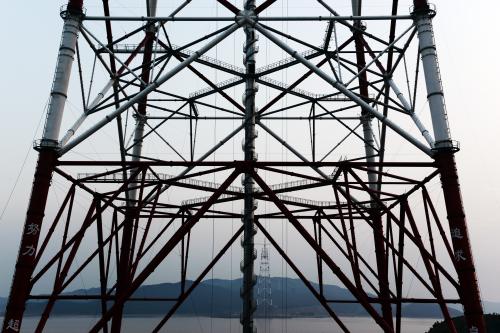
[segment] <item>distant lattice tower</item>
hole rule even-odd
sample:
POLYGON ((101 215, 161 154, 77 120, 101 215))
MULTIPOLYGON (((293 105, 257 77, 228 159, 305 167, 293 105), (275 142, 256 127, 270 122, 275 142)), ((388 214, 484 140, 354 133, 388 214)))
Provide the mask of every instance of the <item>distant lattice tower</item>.
POLYGON ((269 250, 265 241, 263 247, 261 251, 260 260, 259 275, 257 283, 257 304, 259 313, 262 317, 262 323, 260 331, 265 333, 270 331, 270 325, 269 318, 272 313, 272 287, 270 273, 270 269, 269 250))

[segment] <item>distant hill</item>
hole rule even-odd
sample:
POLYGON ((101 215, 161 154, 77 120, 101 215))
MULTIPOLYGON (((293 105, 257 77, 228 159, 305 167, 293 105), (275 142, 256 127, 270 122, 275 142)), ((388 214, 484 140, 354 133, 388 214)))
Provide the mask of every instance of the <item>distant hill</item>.
MULTIPOLYGON (((241 300, 239 294, 242 279, 229 280, 215 279, 203 281, 177 311, 176 314, 181 315, 213 316, 218 317, 234 317, 239 316, 241 309, 241 300)), ((324 317, 328 315, 312 294, 299 279, 273 277, 271 281, 272 291, 272 305, 268 310, 267 315, 273 317, 324 317)), ((65 301, 57 301, 53 311, 54 315, 97 315, 100 311, 100 301, 65 301)), ((158 316, 166 313, 173 303, 161 301, 157 302, 131 301, 125 305, 125 314, 131 316, 158 316)), ((151 297, 174 298, 178 296, 180 291, 180 283, 163 283, 159 284, 142 286, 134 293, 134 297, 151 297)), ((402 311, 403 316, 417 318, 441 318, 441 313, 438 306, 434 304, 405 304, 402 311)), ((333 306, 337 314, 341 316, 367 316, 366 312, 360 304, 340 303, 333 306)), ((327 299, 344 300, 355 300, 348 290, 334 285, 324 285, 324 294, 327 299)), ((31 301, 27 303, 26 314, 35 316, 40 314, 44 307, 45 301, 31 301)), ((98 288, 76 290, 68 293, 75 295, 95 295, 100 293, 98 288)), ((450 309, 451 316, 460 316, 461 312, 454 309, 450 309)), ((5 300, 0 299, 0 309, 4 310, 5 300)), ((259 307, 256 315, 261 317, 263 308, 259 307)), ((193 281, 187 281, 187 289, 193 281)), ((318 284, 311 283, 318 290, 318 284)), ((378 305, 374 305, 377 310, 378 305)))
MULTIPOLYGON (((500 314, 485 314, 485 319, 487 326, 487 332, 500 332, 500 314)), ((432 327, 427 333, 448 333, 449 331, 445 322, 436 322, 432 327)), ((467 333, 464 317, 460 316, 461 317, 452 318, 459 333, 467 333)))
MULTIPOLYGON (((491 314, 496 314, 500 313, 500 302, 494 302, 482 300, 484 301, 482 301, 484 313, 491 314)), ((461 311, 462 307, 460 304, 453 304, 449 306, 455 309, 461 311)))

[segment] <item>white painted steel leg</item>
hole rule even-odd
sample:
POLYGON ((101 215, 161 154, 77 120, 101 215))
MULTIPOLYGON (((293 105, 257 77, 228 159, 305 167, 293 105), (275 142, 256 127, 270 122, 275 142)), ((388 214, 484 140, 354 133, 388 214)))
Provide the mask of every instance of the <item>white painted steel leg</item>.
MULTIPOLYGON (((366 160, 369 163, 375 163, 376 161, 375 157, 376 153, 375 148, 374 150, 375 143, 373 135, 372 124, 372 120, 370 114, 362 115, 361 120, 363 128, 363 136, 365 144, 365 148, 366 160)), ((376 185, 377 177, 373 171, 374 167, 370 166, 369 168, 368 177, 370 184, 370 188, 376 189, 376 185)))
POLYGON ((423 15, 417 15, 415 20, 418 30, 419 46, 427 90, 427 96, 432 118, 435 142, 435 148, 451 148, 451 140, 445 105, 444 96, 441 81, 432 24, 431 17, 427 14, 423 15))
POLYGON ((62 36, 53 83, 47 114, 47 116, 42 139, 41 146, 58 146, 59 134, 67 96, 70 76, 75 54, 77 40, 81 22, 81 15, 67 14, 64 24, 62 36))

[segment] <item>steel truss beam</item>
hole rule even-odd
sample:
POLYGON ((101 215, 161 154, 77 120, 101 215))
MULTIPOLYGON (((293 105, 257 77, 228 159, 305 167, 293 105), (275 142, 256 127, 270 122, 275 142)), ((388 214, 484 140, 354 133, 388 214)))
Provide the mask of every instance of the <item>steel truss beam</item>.
MULTIPOLYGON (((194 207, 186 208, 179 206, 178 212, 147 245, 147 230, 143 235, 133 262, 134 272, 145 257, 164 236, 174 220, 182 218, 184 212, 191 210, 195 212, 167 242, 169 249, 181 244, 191 232, 197 221, 203 218, 210 218, 210 207, 224 194, 236 193, 234 200, 242 197, 238 189, 228 185, 244 170, 267 170, 303 178, 307 186, 267 185, 256 174, 252 173, 264 195, 258 200, 269 200, 277 205, 281 213, 277 217, 281 219, 293 219, 293 226, 299 226, 300 234, 309 242, 326 244, 328 240, 352 263, 360 262, 352 267, 352 284, 346 276, 342 278, 353 291, 356 301, 371 309, 369 305, 383 300, 376 282, 380 279, 375 267, 356 247, 356 229, 365 223, 373 228, 374 224, 369 201, 365 203, 351 201, 348 193, 363 191, 370 194, 374 200, 378 200, 377 207, 387 207, 379 211, 380 218, 386 216, 395 230, 383 236, 383 242, 391 256, 404 267, 436 298, 435 302, 443 306, 457 301, 443 296, 441 284, 436 284, 438 276, 458 289, 458 283, 439 263, 434 251, 421 241, 419 228, 411 214, 411 210, 407 203, 412 193, 422 190, 425 205, 433 208, 424 186, 438 175, 435 163, 386 163, 397 168, 421 168, 430 173, 424 181, 400 176, 395 172, 384 172, 385 186, 398 185, 403 189, 392 193, 384 193, 369 189, 360 178, 371 164, 359 162, 314 163, 317 169, 337 165, 339 176, 334 180, 327 180, 308 175, 299 170, 310 167, 307 163, 269 162, 245 162, 214 162, 196 163, 198 167, 223 165, 215 170, 201 172, 206 175, 215 172, 235 170, 223 184, 208 184, 192 187, 197 190, 215 192, 199 209, 194 207), (288 193, 316 187, 331 188, 343 189, 347 196, 342 200, 335 189, 336 203, 330 207, 310 206, 306 207, 314 214, 307 216, 293 211, 297 204, 280 198, 278 193, 288 193), (411 243, 421 251, 430 275, 427 279, 405 258, 401 248, 389 234, 402 233, 399 240, 411 243), (314 238, 306 228, 316 223, 326 239, 314 238), (406 228, 393 212, 400 211, 411 221, 411 229, 406 228), (288 165, 298 172, 278 169, 274 165, 288 165), (345 221, 350 221, 351 235, 347 232, 345 221), (414 188, 408 191, 407 186, 414 188), (357 294, 358 290, 365 294, 357 294), (367 295, 374 293, 376 297, 367 295)), ((63 169, 69 169, 80 163, 73 161, 59 164, 56 168, 56 173, 63 175, 73 183, 43 243, 47 244, 64 211, 72 202, 76 188, 87 192, 99 200, 93 202, 81 230, 63 242, 61 250, 48 260, 48 265, 41 267, 31 283, 36 284, 58 261, 61 271, 51 296, 31 295, 27 299, 48 299, 46 314, 38 326, 41 332, 55 301, 89 299, 88 297, 70 297, 62 294, 82 270, 98 258, 102 279, 102 295, 93 295, 90 299, 111 300, 123 304, 135 290, 127 289, 125 296, 116 294, 116 284, 109 285, 109 272, 105 265, 111 258, 111 251, 118 236, 127 222, 127 212, 121 208, 119 196, 125 194, 134 181, 136 191, 153 194, 154 202, 137 201, 145 230, 162 218, 161 212, 172 208, 160 199, 160 189, 168 183, 171 189, 188 184, 181 181, 189 176, 166 178, 156 173, 146 177, 146 170, 152 170, 162 163, 146 162, 131 162, 124 170, 120 167, 104 173, 88 175, 84 177, 72 177, 63 169), (84 233, 92 225, 98 226, 98 232, 102 233, 102 217, 106 208, 111 208, 124 218, 122 222, 116 221, 108 236, 101 235, 97 247, 79 267, 74 267, 71 276, 67 275, 84 233), (104 193, 87 186, 87 184, 110 184, 108 179, 121 186, 116 190, 104 193), (136 170, 125 182, 120 178, 125 170, 136 170), (64 262, 60 261, 67 252, 71 256, 64 262)), ((336 300, 329 300, 313 287, 307 286, 313 289, 316 296, 341 327, 345 327, 330 306, 336 300)), ((171 299, 179 305, 173 307, 156 328, 161 327, 193 290, 192 286, 176 299, 171 299)), ((202 273, 197 281, 202 279, 235 239, 234 235, 230 241, 202 273)), ((449 245, 449 241, 439 220, 427 217, 427 222, 439 225, 442 241, 449 245)), ((320 251, 321 247, 312 246, 318 252, 320 263, 332 260, 331 254, 320 251)), ((392 290, 387 302, 397 304, 404 302, 396 290, 392 290)), ((102 305, 103 316, 108 319, 116 309, 102 305)), ((155 266, 166 258, 169 252, 159 251, 155 266)), ((152 272, 152 267, 136 276, 142 280, 152 272)), ((242 216, 223 209, 219 212, 234 218, 242 216)), ((295 271, 296 265, 285 253, 285 259, 295 271)), ((270 212, 262 215, 256 214, 256 218, 268 220, 270 212)), ((267 230, 264 234, 272 244, 276 242, 267 230)), ((413 302, 432 302, 428 299, 413 298, 413 302)), ((105 322, 100 322, 94 329, 106 327, 105 322)), ((387 323, 379 317, 378 322, 383 328, 387 323)), ((134 288, 141 285, 140 280, 133 280, 134 288)), ((442 307, 444 317, 448 318, 446 307, 442 307)), ((37 262, 45 255, 38 252, 37 262)), ((87 162, 88 166, 103 164, 87 162)), ((330 263, 331 268, 338 273, 337 268, 330 263)), ((432 216, 437 217, 434 207, 432 216)), ((261 230, 263 224, 257 223, 261 230)), ((302 279, 309 281, 300 273, 302 279)), ((117 162, 108 162, 111 166, 117 162)))
MULTIPOLYGON (((260 15, 279 1, 245 1, 242 10, 226 0, 216 0, 228 16, 186 16, 190 1, 185 1, 168 16, 156 16, 156 1, 149 0, 145 17, 111 16, 108 0, 103 0, 104 16, 84 15, 81 1, 71 0, 62 14, 65 24, 47 122, 41 142, 37 146, 39 157, 17 263, 2 332, 18 332, 27 300, 45 300, 36 333, 45 330, 55 307, 64 302, 98 300, 100 313, 90 332, 120 332, 125 308, 129 301, 170 302, 163 318, 152 330, 158 333, 241 235, 243 284, 241 321, 244 333, 253 333, 255 236, 258 229, 302 281, 343 332, 351 332, 335 308, 342 303, 358 303, 384 332, 402 332, 403 303, 437 304, 451 332, 457 332, 448 310, 448 304, 462 304, 470 331, 485 333, 482 311, 454 158, 456 148, 450 138, 430 19, 435 14, 424 0, 414 0, 415 10, 408 16, 398 12, 398 0, 393 0, 389 15, 362 15, 361 1, 353 1, 353 15, 340 15, 325 1, 319 0, 321 15, 301 16, 260 15), (198 245, 193 241, 209 218, 222 227, 230 220, 241 219, 244 225, 230 232, 202 270, 194 266, 191 259, 198 245), (110 121, 116 121, 119 156, 116 160, 82 161, 69 156, 97 136, 110 121), (406 56, 419 43, 430 102, 430 117, 416 117, 418 74, 412 86, 400 82, 409 81, 406 56), (180 291, 174 297, 144 297, 134 294, 165 265, 180 272, 180 291), (74 54, 78 67, 82 114, 59 140, 59 135, 74 54), (175 30, 164 28, 177 22, 217 22, 229 24, 177 45, 170 43, 175 30), (306 22, 326 24, 325 40, 319 45, 277 28, 276 22, 306 22), (245 40, 243 68, 208 53, 229 37, 242 32, 245 40), (312 259, 313 269, 307 271, 281 243, 273 228, 280 224, 293 227, 294 239, 303 246, 300 250, 312 259), (295 157, 291 160, 257 160, 257 127, 295 157), (108 77, 94 96, 84 83, 84 50, 89 51, 108 77), (387 160, 390 143, 387 127, 406 145, 417 149, 425 162, 387 160), (309 151, 271 124, 292 120, 308 124, 309 151), (257 63, 257 31, 290 57, 273 62, 257 63), (68 184, 63 202, 42 222, 52 180, 68 184), (86 296, 70 293, 81 273, 95 269, 98 292, 86 296), (210 145, 198 126, 222 119, 233 127, 210 145), (243 156, 219 160, 213 155, 239 135, 243 135, 243 156), (329 276, 350 292, 351 299, 331 299, 323 292, 329 276), (181 148, 168 127, 174 123, 188 124, 188 150, 181 148), (141 148, 156 139, 176 156, 172 161, 141 148), (202 84, 200 91, 194 84, 181 93, 169 87, 183 73, 202 84), (441 199, 427 190, 441 176, 445 208, 434 203, 441 199), (389 38, 368 29, 363 22, 388 24, 389 38), (116 38, 111 27, 117 21, 130 23, 131 31, 116 38), (412 278, 421 293, 406 296, 405 282, 412 278), (42 293, 32 292, 46 280, 52 281, 51 289, 42 293), (105 39, 91 28, 91 22, 105 26, 105 39), (259 82, 269 94, 265 102, 256 89, 259 82), (339 156, 338 150, 349 144, 350 157, 339 156), (322 79, 328 88, 318 91, 313 80, 322 79), (360 239, 363 232, 374 236, 371 243, 360 239), (275 79, 280 73, 295 73, 284 80, 275 79), (213 71, 225 75, 220 83, 214 79, 213 71), (267 210, 257 209, 257 201, 266 202, 267 210), (327 124, 329 133, 321 138, 321 127, 327 124), (441 214, 446 208, 449 231, 441 214), (418 268, 411 256, 421 261, 424 267, 418 268), (425 123, 432 122, 433 135, 426 128, 425 123), (420 139, 411 134, 416 129, 423 135, 420 139), (242 186, 234 184, 238 176, 242 176, 242 186), (202 154, 198 148, 198 142, 206 145, 202 154), (180 250, 176 265, 174 250, 180 250), (330 134, 339 136, 332 144, 330 134), (77 33, 84 37, 76 44, 77 33), (237 94, 244 92, 241 104, 237 94)), ((89 76, 94 78, 95 64, 89 76)))

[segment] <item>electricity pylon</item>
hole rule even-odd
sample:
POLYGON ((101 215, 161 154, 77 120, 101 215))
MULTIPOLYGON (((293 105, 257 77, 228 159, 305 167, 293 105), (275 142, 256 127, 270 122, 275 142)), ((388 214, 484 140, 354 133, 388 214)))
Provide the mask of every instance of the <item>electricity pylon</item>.
POLYGON ((43 332, 54 310, 68 302, 99 300, 100 314, 89 332, 120 332, 126 306, 132 302, 168 302, 164 316, 151 330, 158 332, 239 237, 242 249, 242 328, 245 333, 254 332, 255 236, 264 237, 303 282, 343 333, 351 331, 335 311, 342 303, 357 303, 383 332, 402 332, 405 303, 435 304, 452 332, 457 332, 447 305, 462 304, 469 332, 486 332, 454 156, 458 149, 450 134, 432 24, 436 11, 426 0, 414 0, 410 11, 404 1, 392 0, 372 14, 357 0, 350 1, 351 11, 333 1, 311 1, 297 11, 278 0, 245 0, 240 7, 227 0, 209 2, 218 12, 212 15, 189 0, 181 2, 169 13, 160 13, 155 0, 148 1, 144 13, 129 15, 111 14, 108 0, 103 0, 101 11, 85 12, 82 1, 70 0, 61 12, 64 25, 44 131, 36 146, 39 156, 2 332, 18 332, 29 300, 45 300, 36 331, 43 332), (178 272, 181 280, 178 296, 138 297, 135 292, 145 284, 163 280, 160 273, 178 272), (206 253, 207 232, 203 220, 212 219, 226 231, 224 241, 202 269, 190 260, 195 252, 206 253), (73 293, 77 281, 87 275, 99 291, 92 294, 73 293), (347 289, 351 298, 336 299, 324 292, 325 281, 347 289), (277 221, 290 228, 294 245, 286 249, 275 226, 277 221), (82 103, 81 116, 71 120, 64 110, 68 98, 82 103), (51 195, 55 182, 64 188, 64 199, 59 204, 51 195), (229 154, 231 143, 242 141, 243 154, 229 154), (241 218, 242 224, 236 231, 228 228, 225 221, 241 218), (97 150, 98 160, 80 158, 88 151, 97 150), (259 209, 257 201, 269 203, 273 211, 259 209), (428 191, 440 179, 443 191, 428 191))

